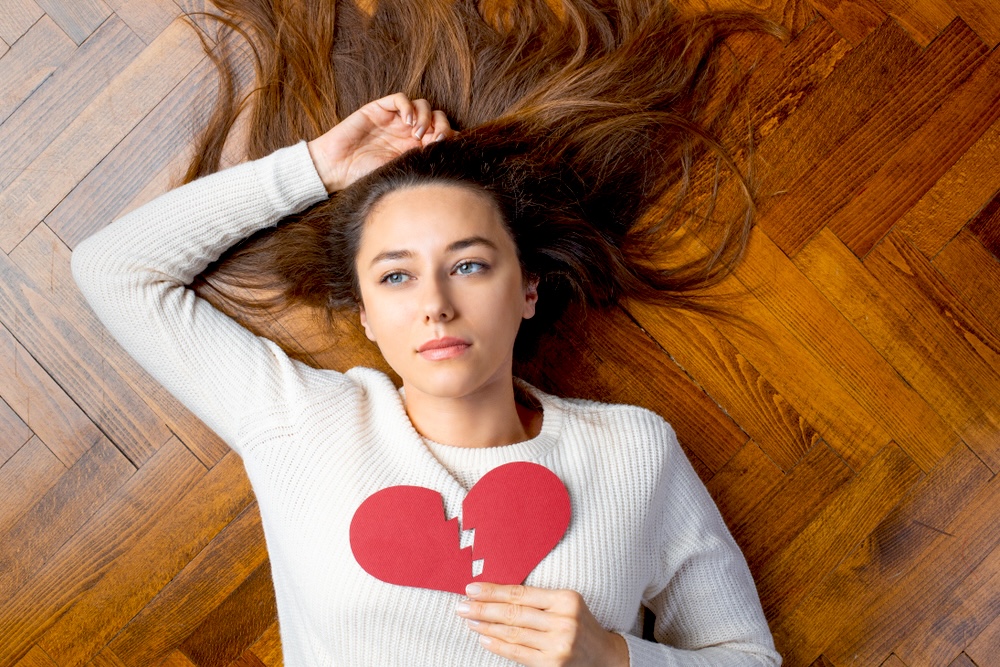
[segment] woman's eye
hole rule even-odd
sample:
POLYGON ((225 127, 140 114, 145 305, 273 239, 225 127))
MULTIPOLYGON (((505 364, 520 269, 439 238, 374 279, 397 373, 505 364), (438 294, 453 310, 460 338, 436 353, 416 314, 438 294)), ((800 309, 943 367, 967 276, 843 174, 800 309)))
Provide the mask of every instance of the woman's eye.
POLYGON ((381 281, 382 283, 393 284, 393 285, 400 284, 406 281, 408 277, 405 273, 399 272, 395 272, 384 275, 381 281))
POLYGON ((466 275, 478 272, 485 268, 482 263, 473 261, 464 261, 455 266, 455 272, 461 275, 466 275))

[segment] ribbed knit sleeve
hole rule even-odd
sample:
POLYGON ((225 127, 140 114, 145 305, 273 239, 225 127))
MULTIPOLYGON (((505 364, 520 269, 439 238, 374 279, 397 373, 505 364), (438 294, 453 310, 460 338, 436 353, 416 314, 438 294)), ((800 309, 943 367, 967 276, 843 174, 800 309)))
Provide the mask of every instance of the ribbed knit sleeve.
POLYGON ((750 572, 743 554, 732 537, 710 495, 681 449, 671 428, 664 423, 665 433, 663 439, 669 447, 649 526, 656 551, 658 576, 648 588, 644 604, 656 614, 654 635, 659 643, 650 642, 631 635, 624 635, 629 647, 631 667, 775 667, 781 663, 750 572))
POLYGON ((229 247, 258 230, 275 224, 283 217, 326 198, 327 193, 316 172, 304 141, 256 161, 245 163, 182 186, 129 213, 79 244, 73 253, 71 264, 74 277, 88 302, 109 331, 142 366, 231 446, 235 446, 240 415, 253 404, 265 404, 281 397, 267 396, 268 391, 281 392, 281 383, 272 379, 290 370, 291 362, 273 342, 257 337, 199 297, 187 285, 229 247))

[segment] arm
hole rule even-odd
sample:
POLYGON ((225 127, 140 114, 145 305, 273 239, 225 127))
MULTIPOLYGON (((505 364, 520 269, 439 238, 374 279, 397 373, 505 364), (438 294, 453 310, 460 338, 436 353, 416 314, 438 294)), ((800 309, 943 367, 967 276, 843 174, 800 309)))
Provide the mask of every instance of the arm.
POLYGON ((656 615, 654 635, 659 643, 650 642, 631 635, 626 636, 632 667, 675 666, 736 667, 775 667, 781 663, 745 558, 730 534, 715 504, 679 446, 671 429, 664 424, 668 431, 665 437, 670 447, 657 500, 651 534, 660 554, 660 578, 647 591, 645 603, 656 615))
POLYGON ((235 442, 242 413, 254 403, 280 399, 281 379, 302 370, 271 342, 255 336, 196 295, 186 286, 232 244, 326 197, 328 192, 343 187, 391 158, 451 131, 441 112, 432 112, 425 100, 411 102, 400 93, 368 104, 309 145, 302 143, 183 186, 130 213, 78 245, 71 258, 74 277, 95 313, 126 350, 174 395, 231 445, 235 442))

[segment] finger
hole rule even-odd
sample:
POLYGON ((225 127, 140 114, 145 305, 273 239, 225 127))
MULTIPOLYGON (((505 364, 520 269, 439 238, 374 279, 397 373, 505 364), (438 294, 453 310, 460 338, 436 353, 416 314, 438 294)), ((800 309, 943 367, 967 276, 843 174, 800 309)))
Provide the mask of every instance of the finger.
POLYGON ((552 620, 548 613, 532 607, 509 603, 482 602, 470 600, 461 602, 456 609, 456 613, 464 618, 476 621, 513 626, 541 631, 549 631, 552 627, 552 620))
POLYGON ((539 650, 519 644, 507 642, 503 640, 483 635, 480 635, 480 641, 481 645, 491 652, 495 654, 527 667, 535 667, 533 666, 544 664, 545 655, 539 650))
POLYGON ((414 104, 405 93, 399 92, 374 101, 375 104, 385 111, 397 113, 404 122, 408 125, 413 126, 416 121, 417 112, 414 104))
POLYGON ((424 138, 424 144, 439 141, 456 134, 451 128, 446 114, 440 110, 434 110, 432 125, 424 138))
POLYGON ((553 590, 521 585, 506 585, 478 582, 469 585, 466 589, 466 594, 470 599, 480 601, 512 603, 544 610, 549 609, 558 602, 558 594, 562 592, 553 590))
POLYGON ((483 636, 500 640, 506 643, 520 645, 538 650, 543 652, 552 642, 551 634, 515 625, 509 625, 479 621, 468 619, 466 621, 469 628, 483 636))
POLYGON ((433 123, 433 112, 430 103, 425 99, 418 99, 413 101, 416 113, 416 117, 414 125, 414 135, 417 139, 421 139, 433 123))

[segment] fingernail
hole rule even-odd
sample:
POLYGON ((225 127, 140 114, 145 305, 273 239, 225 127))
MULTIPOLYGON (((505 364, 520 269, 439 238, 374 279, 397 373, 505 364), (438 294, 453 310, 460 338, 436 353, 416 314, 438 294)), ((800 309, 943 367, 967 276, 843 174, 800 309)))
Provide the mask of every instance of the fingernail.
POLYGON ((411 126, 415 123, 414 122, 412 114, 408 114, 406 118, 406 123, 411 126))
POLYGON ((456 613, 461 614, 465 614, 469 612, 471 608, 467 602, 461 601, 456 606, 456 613))
POLYGON ((481 622, 477 620, 471 619, 466 619, 466 622, 469 627, 475 628, 481 625, 481 622))
POLYGON ((426 128, 419 128, 415 133, 415 135, 417 139, 421 139, 424 134, 426 130, 426 128))
POLYGON ((436 142, 443 140, 445 137, 443 133, 441 133, 437 135, 434 140, 436 142))
POLYGON ((470 596, 474 596, 479 594, 483 588, 479 584, 473 583, 466 586, 466 594, 470 596))
POLYGON ((485 646, 487 646, 492 643, 492 638, 488 637, 484 635, 480 635, 480 642, 485 646))

